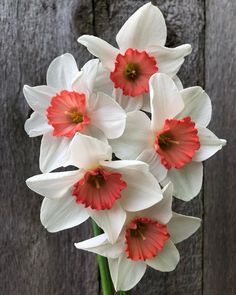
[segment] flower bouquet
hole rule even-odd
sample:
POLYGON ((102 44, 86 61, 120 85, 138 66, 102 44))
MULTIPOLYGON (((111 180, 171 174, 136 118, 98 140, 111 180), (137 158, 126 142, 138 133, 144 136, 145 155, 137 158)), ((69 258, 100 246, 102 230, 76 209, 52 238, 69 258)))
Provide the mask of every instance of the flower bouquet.
POLYGON ((26 184, 31 189, 44 197, 40 213, 41 222, 49 232, 57 232, 79 225, 91 217, 93 226, 94 237, 74 244, 76 248, 96 253, 104 295, 114 294, 114 290, 121 294, 127 294, 140 280, 148 267, 164 272, 174 271, 180 259, 176 244, 188 238, 199 228, 201 220, 195 217, 182 215, 172 211, 173 196, 187 202, 197 196, 202 186, 203 170, 202 162, 212 156, 225 145, 226 141, 218 138, 207 127, 210 121, 212 109, 210 98, 200 86, 184 88, 177 74, 186 56, 191 53, 191 46, 187 44, 172 48, 165 47, 167 31, 165 22, 161 11, 149 2, 135 12, 125 23, 116 36, 118 49, 95 36, 85 35, 79 37, 78 42, 86 47, 97 59, 90 60, 79 70, 75 60, 71 54, 67 53, 54 59, 48 68, 46 80, 46 85, 32 87, 24 86, 24 95, 29 105, 34 111, 25 124, 25 129, 30 137, 42 136, 39 164, 42 174, 27 179, 26 184))

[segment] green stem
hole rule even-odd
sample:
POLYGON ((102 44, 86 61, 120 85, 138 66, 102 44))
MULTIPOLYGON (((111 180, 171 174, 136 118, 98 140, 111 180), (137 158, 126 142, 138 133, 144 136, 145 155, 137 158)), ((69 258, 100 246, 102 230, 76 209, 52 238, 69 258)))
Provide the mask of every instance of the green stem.
MULTIPOLYGON (((96 259, 98 264, 101 280, 103 295, 112 295, 114 294, 114 290, 112 282, 110 275, 107 259, 105 257, 98 255, 96 255, 96 259)), ((102 229, 98 227, 98 225, 93 221, 92 220, 92 224, 94 236, 95 236, 99 235, 103 233, 102 229)), ((121 293, 124 294, 126 293, 121 293)))

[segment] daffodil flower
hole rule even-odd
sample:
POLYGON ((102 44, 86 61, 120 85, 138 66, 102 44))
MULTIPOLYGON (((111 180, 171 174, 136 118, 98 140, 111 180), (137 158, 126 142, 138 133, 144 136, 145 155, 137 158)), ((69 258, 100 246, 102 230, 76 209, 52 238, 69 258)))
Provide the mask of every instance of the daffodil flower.
POLYGON ((52 61, 47 72, 47 85, 32 87, 28 86, 24 86, 24 94, 27 101, 30 106, 34 111, 29 119, 25 122, 25 131, 32 137, 43 135, 40 152, 40 168, 42 172, 48 172, 60 167, 67 156, 69 146, 74 135, 78 132, 94 136, 98 138, 115 138, 120 136, 123 132, 125 127, 126 115, 120 106, 112 98, 105 94, 94 90, 96 80, 101 76, 97 74, 99 67, 99 63, 98 59, 91 60, 85 64, 80 72, 72 55, 67 54, 58 57, 52 61))
POLYGON ((45 197, 41 209, 41 222, 50 232, 54 232, 69 228, 78 225, 91 216, 95 221, 106 233, 110 242, 114 243, 118 237, 126 219, 126 212, 132 212, 144 209, 154 205, 162 199, 162 193, 158 182, 150 172, 146 163, 139 161, 112 161, 112 151, 110 146, 105 142, 89 136, 77 133, 73 139, 70 148, 70 155, 67 164, 80 168, 79 170, 60 172, 55 172, 42 174, 31 177, 26 182, 29 188, 45 197))

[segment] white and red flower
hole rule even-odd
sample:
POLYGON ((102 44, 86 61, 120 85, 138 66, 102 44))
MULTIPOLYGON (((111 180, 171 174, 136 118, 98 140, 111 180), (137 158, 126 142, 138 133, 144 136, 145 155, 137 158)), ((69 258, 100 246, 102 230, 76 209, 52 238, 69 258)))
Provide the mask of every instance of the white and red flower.
POLYGON ((125 131, 121 137, 111 141, 115 154, 122 159, 137 159, 146 162, 150 165, 150 170, 156 177, 160 183, 165 184, 170 181, 173 183, 175 196, 183 200, 188 201, 197 195, 201 189, 202 181, 203 167, 201 162, 212 156, 225 145, 226 141, 218 138, 206 127, 211 119, 211 102, 207 94, 203 91, 201 87, 192 87, 179 91, 172 79, 168 75, 162 74, 154 74, 150 80, 151 115, 153 115, 151 121, 144 112, 136 111, 127 114, 127 122, 125 131))
POLYGON ((76 248, 85 250, 99 254, 108 258, 110 271, 114 286, 116 291, 121 290, 125 291, 134 287, 140 280, 143 276, 148 266, 160 271, 165 272, 173 271, 179 262, 180 256, 175 244, 184 240, 193 234, 200 227, 201 219, 182 215, 172 212, 172 197, 173 189, 170 183, 163 189, 163 200, 157 204, 145 210, 131 213, 128 214, 122 231, 116 243, 112 244, 108 241, 106 233, 84 241, 75 244, 76 248))
POLYGON ((117 34, 116 39, 119 49, 116 48, 95 36, 85 35, 79 37, 78 42, 84 45, 94 55, 100 58, 103 65, 109 72, 110 78, 115 88, 115 97, 126 111, 133 111, 141 108, 150 112, 149 95, 149 80, 152 75, 157 72, 161 73, 165 73, 174 78, 184 61, 184 57, 191 53, 191 46, 188 44, 182 45, 175 48, 168 48, 164 46, 166 42, 167 30, 164 18, 160 10, 149 2, 137 10, 125 23, 117 34))
POLYGON ((126 219, 126 212, 131 212, 148 208, 159 202, 162 198, 162 193, 159 185, 157 181, 149 171, 147 164, 140 161, 111 161, 112 157, 112 152, 111 148, 107 143, 83 134, 77 133, 74 137, 70 147, 70 156, 67 165, 72 165, 81 169, 73 171, 46 173, 29 178, 26 182, 29 188, 45 197, 41 209, 41 222, 50 232, 54 232, 72 227, 78 225, 91 216, 107 235, 109 240, 114 243, 118 237, 126 219))
POLYGON ((40 169, 44 172, 48 172, 60 167, 67 156, 69 145, 75 133, 79 132, 101 138, 115 138, 120 136, 124 130, 126 117, 125 113, 119 105, 112 98, 105 94, 94 89, 95 82, 97 78, 97 73, 100 66, 98 59, 91 60, 85 64, 81 71, 78 70, 76 63, 72 55, 65 54, 53 60, 49 67, 47 74, 47 85, 32 87, 24 86, 24 94, 29 105, 34 111, 30 118, 25 122, 25 130, 31 137, 43 135, 40 154, 40 169))

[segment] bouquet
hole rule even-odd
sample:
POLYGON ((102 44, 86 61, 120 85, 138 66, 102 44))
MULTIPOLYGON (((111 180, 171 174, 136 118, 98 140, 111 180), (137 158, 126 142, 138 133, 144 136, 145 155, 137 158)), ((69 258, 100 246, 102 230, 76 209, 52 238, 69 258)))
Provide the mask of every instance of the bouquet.
POLYGON ((30 137, 42 136, 40 151, 39 166, 42 174, 31 177, 26 182, 29 188, 44 197, 39 215, 43 226, 50 232, 57 232, 79 225, 91 217, 95 237, 74 244, 76 248, 96 253, 99 267, 104 295, 114 294, 114 289, 120 294, 127 294, 140 280, 148 267, 164 272, 174 271, 181 257, 175 245, 191 236, 199 228, 201 220, 196 217, 182 215, 172 211, 173 197, 188 202, 198 195, 202 185, 203 171, 203 162, 213 155, 225 145, 226 141, 217 137, 207 127, 211 118, 212 107, 210 98, 201 87, 195 86, 184 89, 177 74, 186 56, 191 53, 191 46, 187 44, 172 48, 165 47, 167 32, 165 21, 161 12, 157 7, 148 2, 137 10, 125 23, 116 36, 118 49, 98 37, 87 35, 79 37, 78 42, 86 47, 97 58, 89 61, 79 70, 75 60, 71 54, 67 53, 54 59, 48 68, 46 80, 46 85, 32 87, 25 85, 23 91, 28 104, 34 111, 25 124, 25 129, 30 137))

